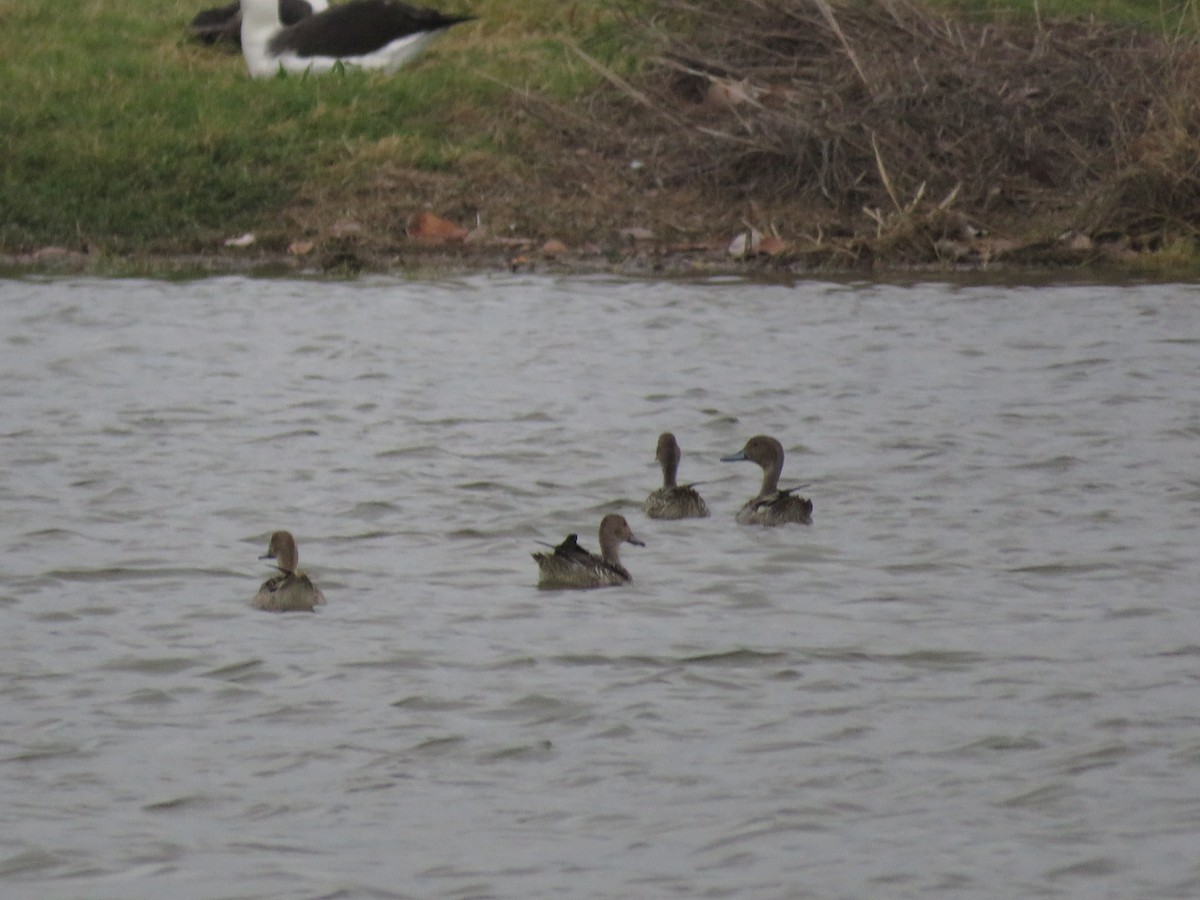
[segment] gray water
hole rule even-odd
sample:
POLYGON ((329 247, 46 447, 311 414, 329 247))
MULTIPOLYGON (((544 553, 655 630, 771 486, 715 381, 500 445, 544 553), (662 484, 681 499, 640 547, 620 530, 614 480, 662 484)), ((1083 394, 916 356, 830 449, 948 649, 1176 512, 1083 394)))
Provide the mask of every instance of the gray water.
POLYGON ((350 284, 222 279, 180 284, 127 281, 0 281, 0 896, 39 898, 529 898, 1200 897, 1200 565, 1195 524, 1200 508, 1200 291, 1190 286, 996 286, 680 283, 526 277, 427 283, 381 280, 350 284), (647 546, 623 551, 633 586, 585 593, 538 591, 531 552, 574 531, 589 547, 606 512, 623 511, 647 546), (775 434, 788 449, 783 484, 809 483, 816 523, 772 529, 736 527, 732 515, 759 487, 756 467, 718 462, 756 433, 775 434), (296 533, 302 564, 330 599, 316 614, 270 615, 248 605, 270 568, 258 560, 274 528, 296 533), (649 522, 637 505, 658 483, 655 438, 669 428, 683 445, 682 480, 699 482, 714 516, 690 522, 649 522))

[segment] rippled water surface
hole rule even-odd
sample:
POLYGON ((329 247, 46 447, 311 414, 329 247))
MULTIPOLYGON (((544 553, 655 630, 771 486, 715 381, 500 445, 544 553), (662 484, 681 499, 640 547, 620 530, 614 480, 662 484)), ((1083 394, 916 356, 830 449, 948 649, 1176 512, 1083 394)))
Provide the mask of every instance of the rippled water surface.
POLYGON ((181 284, 122 281, 0 281, 0 896, 39 898, 411 897, 415 898, 1200 897, 1200 468, 1200 290, 1190 286, 1054 287, 703 284, 483 278, 452 283, 215 280, 181 284), (601 516, 620 510, 647 545, 623 550, 633 586, 585 593, 538 591, 531 552, 574 531, 591 547, 601 516), (775 434, 787 449, 783 484, 809 483, 816 523, 772 529, 736 527, 733 512, 759 488, 755 466, 718 462, 756 433, 775 434), (296 533, 304 566, 330 598, 316 614, 267 615, 248 604, 269 569, 258 558, 274 528, 296 533), (682 480, 699 482, 714 516, 677 524, 646 520, 637 505, 658 482, 654 441, 669 428, 683 445, 682 480))

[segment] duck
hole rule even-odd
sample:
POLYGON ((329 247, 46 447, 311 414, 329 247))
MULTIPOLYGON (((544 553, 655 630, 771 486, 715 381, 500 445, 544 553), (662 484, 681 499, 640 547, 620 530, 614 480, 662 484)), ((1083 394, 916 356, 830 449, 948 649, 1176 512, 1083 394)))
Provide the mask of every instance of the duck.
POLYGON ((781 490, 777 486, 783 468, 784 450, 782 445, 776 438, 766 435, 757 435, 750 439, 741 451, 721 458, 722 462, 750 461, 759 465, 764 471, 762 486, 758 495, 745 503, 736 516, 736 522, 745 525, 754 524, 772 526, 789 523, 812 524, 813 501, 794 494, 804 485, 781 490))
POLYGON ((634 535, 626 519, 618 514, 608 514, 601 521, 598 532, 601 555, 596 555, 579 546, 577 534, 571 534, 550 553, 540 552, 532 554, 539 567, 539 589, 585 589, 624 585, 632 582, 632 577, 619 560, 619 546, 622 542, 644 547, 645 543, 634 535))
POLYGON ((289 531, 276 531, 270 537, 267 553, 259 558, 273 560, 281 574, 273 577, 263 583, 253 601, 253 606, 259 609, 276 612, 313 611, 316 606, 325 604, 326 600, 323 594, 304 573, 297 570, 298 552, 296 542, 289 531))
POLYGON ((650 494, 642 505, 642 511, 651 519, 676 519, 708 517, 710 512, 703 499, 695 489, 694 484, 678 485, 675 480, 682 452, 673 433, 663 432, 658 439, 655 458, 660 464, 663 475, 663 486, 650 494))
POLYGON ((340 64, 392 72, 419 54, 436 35, 453 25, 477 18, 470 15, 447 15, 432 9, 413 6, 396 0, 351 0, 312 14, 291 25, 281 23, 278 0, 242 0, 241 45, 249 73, 255 78, 272 76, 281 70, 289 72, 328 72, 340 64))
MULTIPOLYGON (((191 21, 190 30, 194 38, 206 44, 228 43, 240 47, 241 41, 241 0, 234 0, 224 6, 202 10, 191 21)), ((324 11, 328 6, 327 0, 278 0, 280 21, 284 26, 292 25, 315 12, 324 11)))

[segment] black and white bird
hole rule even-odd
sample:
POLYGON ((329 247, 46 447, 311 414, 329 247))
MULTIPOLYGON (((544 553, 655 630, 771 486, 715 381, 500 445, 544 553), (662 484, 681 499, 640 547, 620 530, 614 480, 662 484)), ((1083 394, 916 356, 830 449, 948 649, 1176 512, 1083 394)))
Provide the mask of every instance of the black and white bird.
MULTIPOLYGON (((241 36, 241 7, 240 0, 222 6, 203 10, 194 17, 190 25, 191 34, 200 41, 208 44, 227 43, 240 46, 241 36)), ((285 25, 291 25, 312 14, 327 9, 328 3, 324 0, 279 0, 279 19, 285 25)))
POLYGON ((476 18, 469 15, 447 15, 431 9, 412 6, 397 0, 352 0, 312 14, 291 25, 281 23, 278 0, 242 0, 241 44, 251 77, 268 77, 280 71, 325 73, 340 64, 392 72, 419 54, 436 35, 455 24, 476 18))

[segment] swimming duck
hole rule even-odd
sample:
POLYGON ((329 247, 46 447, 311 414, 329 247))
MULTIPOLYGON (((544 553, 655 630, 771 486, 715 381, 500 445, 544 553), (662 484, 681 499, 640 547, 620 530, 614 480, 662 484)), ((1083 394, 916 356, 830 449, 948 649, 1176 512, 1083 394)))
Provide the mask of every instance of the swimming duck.
POLYGON ((737 514, 736 521, 740 524, 778 525, 788 523, 812 524, 812 500, 793 495, 799 487, 780 490, 778 484, 784 462, 784 449, 777 439, 764 435, 759 435, 751 438, 740 452, 720 459, 725 462, 738 461, 752 461, 762 467, 764 472, 762 486, 758 495, 747 502, 737 514))
POLYGON ((709 509, 692 484, 677 485, 676 478, 681 452, 675 437, 671 432, 664 432, 659 437, 655 457, 661 467, 663 475, 663 486, 650 494, 642 505, 643 512, 649 517, 655 519, 678 519, 710 516, 709 509))
POLYGON ((435 10, 412 6, 397 0, 352 0, 312 14, 291 25, 281 24, 278 0, 242 0, 241 44, 251 77, 268 77, 282 69, 289 72, 326 72, 341 64, 392 72, 414 57, 440 32, 455 24, 476 18, 468 15, 445 15, 435 10))
MULTIPOLYGON (((234 0, 227 5, 203 10, 192 19, 190 29, 194 37, 208 45, 223 42, 241 46, 241 9, 240 0, 234 0)), ((279 0, 279 19, 283 25, 293 25, 301 19, 327 8, 328 4, 325 0, 279 0)))
POLYGON ((568 588, 583 589, 628 584, 633 578, 619 561, 619 544, 625 542, 639 546, 645 546, 633 533, 624 517, 617 514, 608 514, 602 520, 599 527, 600 556, 590 553, 578 544, 577 535, 571 534, 560 544, 554 547, 552 553, 540 552, 532 554, 539 567, 539 588, 549 589, 568 588))
POLYGON ((294 537, 287 531, 276 531, 270 538, 267 553, 259 559, 273 559, 281 574, 265 581, 253 600, 253 605, 260 609, 279 612, 294 611, 313 611, 314 607, 326 603, 325 597, 304 573, 297 571, 298 551, 294 537))

